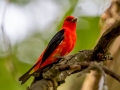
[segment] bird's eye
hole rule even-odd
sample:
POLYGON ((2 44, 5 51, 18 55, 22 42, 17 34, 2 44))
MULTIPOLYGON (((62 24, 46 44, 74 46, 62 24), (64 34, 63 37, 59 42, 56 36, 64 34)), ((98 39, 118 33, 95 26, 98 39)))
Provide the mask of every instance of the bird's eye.
POLYGON ((71 21, 71 19, 69 18, 67 18, 66 21, 71 21))

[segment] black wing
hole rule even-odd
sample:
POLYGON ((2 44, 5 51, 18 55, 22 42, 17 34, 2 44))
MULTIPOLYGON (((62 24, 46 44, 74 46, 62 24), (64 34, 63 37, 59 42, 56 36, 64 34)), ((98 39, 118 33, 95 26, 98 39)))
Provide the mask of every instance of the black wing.
POLYGON ((61 42, 64 38, 64 29, 61 30, 55 34, 55 35, 50 41, 48 44, 48 45, 44 53, 41 64, 45 63, 44 62, 50 55, 57 47, 61 42))

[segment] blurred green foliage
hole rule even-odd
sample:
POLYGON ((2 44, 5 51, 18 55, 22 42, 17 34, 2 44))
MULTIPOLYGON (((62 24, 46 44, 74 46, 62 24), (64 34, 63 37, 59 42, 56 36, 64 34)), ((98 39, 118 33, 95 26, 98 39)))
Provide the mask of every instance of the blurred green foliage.
POLYGON ((9 0, 10 3, 12 3, 20 5, 25 5, 34 0, 9 0))
MULTIPOLYGON (((39 56, 39 55, 45 47, 46 46, 46 42, 42 41, 41 35, 38 33, 34 33, 36 34, 31 35, 21 42, 16 44, 13 48, 13 52, 12 56, 4 58, 0 58, 0 75, 3 77, 0 80, 0 86, 3 86, 1 87, 0 88, 2 90, 6 90, 10 88, 12 89, 10 90, 25 90, 26 87, 30 84, 32 79, 28 80, 24 85, 20 86, 20 82, 18 82, 18 78, 24 73, 34 64, 36 60, 39 56), (10 71, 6 69, 6 64, 7 66, 7 68, 14 69, 10 71), (11 63, 13 64, 11 67, 11 63), (6 88, 6 84, 8 84, 7 86, 6 88), (21 62, 22 61, 24 62, 21 62)), ((84 18, 80 18, 77 25, 77 43, 72 53, 75 53, 83 49, 92 49, 94 47, 99 35, 99 30, 98 25, 99 17, 82 17, 84 18), (84 21, 87 23, 83 23, 84 21), (83 22, 81 22, 82 20, 83 22)), ((47 40, 47 41, 48 42, 50 39, 47 40)), ((52 35, 49 36, 52 37, 52 35)), ((55 32, 57 32, 56 30, 55 32)))
MULTIPOLYGON (((21 86, 19 81, 18 80, 19 77, 24 73, 34 64, 36 60, 47 44, 49 41, 51 37, 52 39, 53 33, 58 32, 56 31, 60 29, 61 25, 62 27, 63 20, 66 16, 70 15, 74 12, 76 4, 77 4, 78 0, 70 0, 71 4, 70 2, 71 5, 68 11, 66 11, 66 12, 61 20, 61 22, 57 24, 56 23, 57 27, 55 31, 50 34, 46 33, 44 33, 48 31, 42 32, 35 32, 30 35, 27 37, 22 41, 18 43, 12 47, 12 53, 7 55, 3 56, 0 57, 0 77, 1 75, 0 82, 0 90, 26 90, 26 88, 31 82, 33 78, 32 78, 25 83, 25 84, 21 86), (46 36, 49 38, 44 38, 46 36)), ((98 25, 99 21, 99 17, 89 17, 85 16, 87 17, 78 17, 77 30, 77 43, 72 53, 76 53, 81 50, 84 49, 92 49, 95 45, 100 33, 98 25)), ((25 4, 29 2, 31 0, 11 0, 11 2, 19 3, 23 3, 25 4)), ((71 83, 75 82, 74 81, 73 79, 72 82, 68 82, 71 83)), ((83 83, 83 80, 82 81, 83 83)))

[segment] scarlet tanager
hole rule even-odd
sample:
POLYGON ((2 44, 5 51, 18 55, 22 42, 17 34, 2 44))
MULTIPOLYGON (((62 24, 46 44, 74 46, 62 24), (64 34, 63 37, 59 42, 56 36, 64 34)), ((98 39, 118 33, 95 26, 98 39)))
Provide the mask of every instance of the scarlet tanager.
POLYGON ((77 39, 76 32, 76 26, 77 18, 76 18, 73 16, 68 16, 64 21, 62 28, 60 29, 50 41, 48 44, 48 45, 44 51, 43 52, 38 59, 36 63, 33 67, 29 68, 31 69, 29 70, 19 78, 19 81, 22 81, 21 84, 25 83, 30 77, 30 75, 31 77, 33 73, 43 68, 44 67, 49 65, 55 62, 57 62, 55 61, 59 59, 54 57, 59 56, 64 56, 71 52, 74 47, 76 43, 76 37, 77 39))

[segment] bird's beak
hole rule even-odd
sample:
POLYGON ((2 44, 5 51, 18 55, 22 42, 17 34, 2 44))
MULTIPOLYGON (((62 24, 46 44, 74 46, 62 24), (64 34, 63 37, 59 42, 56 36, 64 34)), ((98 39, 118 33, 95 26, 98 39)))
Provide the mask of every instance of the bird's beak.
POLYGON ((77 21, 77 18, 75 17, 70 21, 75 22, 77 21))

